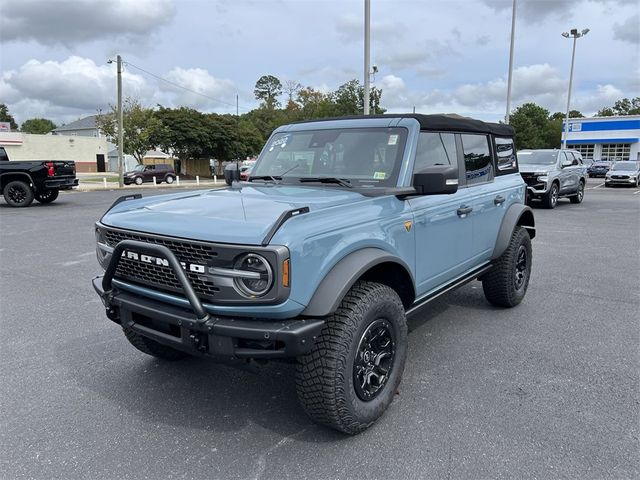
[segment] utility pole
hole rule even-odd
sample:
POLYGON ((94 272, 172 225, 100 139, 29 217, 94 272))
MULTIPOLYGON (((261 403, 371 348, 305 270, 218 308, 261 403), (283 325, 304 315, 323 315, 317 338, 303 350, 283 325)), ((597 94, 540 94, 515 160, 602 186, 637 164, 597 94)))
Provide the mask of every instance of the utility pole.
POLYGON ((512 15, 511 35, 510 46, 510 54, 509 61, 508 80, 507 99, 506 108, 505 123, 509 125, 510 115, 511 102, 512 82, 513 66, 514 46, 515 32, 516 14, 516 0, 513 0, 512 15))
POLYGON ((562 36, 566 38, 573 38, 573 45, 571 61, 569 84, 568 91, 564 133, 562 145, 562 149, 566 149, 569 130, 569 123, 570 105, 572 86, 575 56, 576 44, 577 39, 582 37, 590 31, 589 29, 584 29, 580 32, 575 28, 567 32, 562 33, 562 36))
POLYGON ((117 55, 117 103, 118 125, 118 162, 119 186, 122 189, 124 185, 123 180, 123 118, 122 95, 122 59, 120 55, 117 55))
POLYGON ((239 97, 237 93, 236 96, 236 116, 239 116, 239 97))
POLYGON ((364 17, 365 15, 364 23, 364 97, 363 101, 364 105, 364 115, 369 115, 370 111, 370 0, 364 0, 364 17))

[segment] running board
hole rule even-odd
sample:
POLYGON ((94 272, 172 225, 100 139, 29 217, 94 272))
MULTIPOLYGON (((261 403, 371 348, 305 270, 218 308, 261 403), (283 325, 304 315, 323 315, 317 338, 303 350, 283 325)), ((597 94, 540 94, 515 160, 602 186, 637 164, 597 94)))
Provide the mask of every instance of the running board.
POLYGON ((416 300, 411 307, 406 312, 406 316, 411 315, 431 301, 448 292, 474 280, 491 269, 493 265, 489 263, 473 270, 467 274, 436 290, 416 300))

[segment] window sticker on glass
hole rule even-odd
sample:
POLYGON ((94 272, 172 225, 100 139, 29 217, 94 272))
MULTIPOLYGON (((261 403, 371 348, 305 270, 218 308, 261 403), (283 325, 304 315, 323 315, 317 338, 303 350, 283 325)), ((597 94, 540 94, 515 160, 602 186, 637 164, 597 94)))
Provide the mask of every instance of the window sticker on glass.
POLYGON ((389 135, 388 141, 388 145, 396 145, 398 141, 399 136, 396 134, 391 134, 393 135, 389 135))
POLYGON ((285 148, 289 138, 289 135, 286 135, 273 141, 270 146, 269 151, 273 151, 275 147, 280 146, 280 148, 285 148))
POLYGON ((386 177, 386 173, 384 172, 380 172, 376 171, 375 173, 374 171, 374 177, 372 177, 376 180, 384 180, 386 177))

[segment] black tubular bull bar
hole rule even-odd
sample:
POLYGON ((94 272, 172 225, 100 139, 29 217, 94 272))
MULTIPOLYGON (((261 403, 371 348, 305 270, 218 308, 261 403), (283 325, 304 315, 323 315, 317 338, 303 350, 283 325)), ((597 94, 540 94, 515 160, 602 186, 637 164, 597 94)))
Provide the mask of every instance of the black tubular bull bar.
POLYGON ((112 281, 124 251, 130 249, 143 253, 160 256, 166 259, 177 278, 193 310, 197 317, 197 323, 203 324, 209 320, 210 316, 206 311, 195 292, 179 261, 171 250, 163 245, 152 244, 135 240, 122 240, 116 246, 113 251, 111 259, 102 280, 102 286, 106 297, 110 296, 113 291, 112 281))

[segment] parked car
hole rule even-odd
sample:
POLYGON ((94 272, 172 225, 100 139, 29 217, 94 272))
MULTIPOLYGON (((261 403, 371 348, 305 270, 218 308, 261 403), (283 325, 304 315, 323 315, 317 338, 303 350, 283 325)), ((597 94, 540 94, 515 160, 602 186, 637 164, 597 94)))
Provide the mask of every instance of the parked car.
POLYGON ((586 168, 582 162, 582 158, 579 152, 572 150, 541 149, 539 150, 523 150, 517 152, 520 173, 527 185, 529 199, 542 201, 543 205, 551 209, 555 208, 559 198, 568 197, 572 203, 579 203, 583 201, 586 182, 586 168))
POLYGON ((617 185, 623 185, 639 187, 640 185, 640 162, 632 161, 622 161, 618 162, 615 162, 605 176, 605 187, 617 185))
POLYGON ((609 170, 612 164, 612 161, 595 161, 588 167, 587 171, 589 178, 598 177, 604 177, 609 170))
POLYGON ((133 183, 137 185, 141 185, 145 182, 153 182, 154 176, 157 183, 165 182, 169 185, 175 181, 176 175, 173 167, 168 164, 143 165, 141 164, 136 166, 133 170, 125 173, 124 176, 124 184, 129 185, 133 183))
POLYGON ((475 279, 481 280, 485 298, 493 305, 512 308, 522 302, 529 284, 535 223, 532 209, 524 205, 525 185, 518 172, 512 126, 447 115, 396 114, 372 117, 364 116, 287 125, 277 128, 268 140, 247 182, 238 182, 239 170, 228 170, 234 181, 231 188, 148 197, 124 196, 96 223, 97 259, 106 272, 92 281, 106 308, 107 317, 121 326, 129 343, 150 356, 175 360, 191 355, 255 366, 271 359, 296 359, 296 392, 305 411, 317 422, 353 435, 371 426, 395 399, 408 352, 406 318, 442 294, 475 279))
POLYGON ((250 175, 253 168, 253 165, 249 166, 242 166, 240 170, 240 180, 245 181, 249 178, 250 175))
POLYGON ((13 207, 25 207, 30 206, 34 199, 43 204, 47 204, 56 200, 60 190, 67 190, 78 186, 76 175, 75 161, 10 161, 5 149, 0 146, 0 189, 7 204, 13 207))

